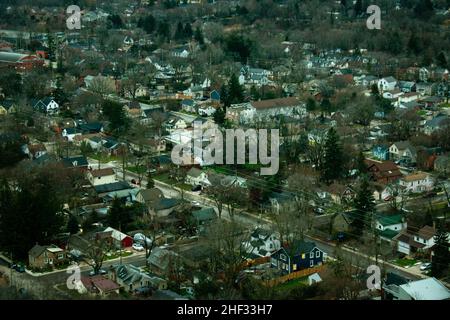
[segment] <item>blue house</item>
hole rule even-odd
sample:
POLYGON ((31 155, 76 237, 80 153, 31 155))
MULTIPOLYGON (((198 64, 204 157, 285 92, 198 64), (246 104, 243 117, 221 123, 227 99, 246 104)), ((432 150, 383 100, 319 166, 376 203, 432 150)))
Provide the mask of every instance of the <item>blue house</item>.
POLYGON ((220 102, 220 94, 217 90, 213 90, 210 94, 210 98, 213 102, 214 101, 220 102))
POLYGON ((271 255, 271 267, 280 270, 286 274, 313 267, 322 265, 324 256, 324 252, 319 249, 314 242, 299 241, 295 241, 292 245, 288 246, 284 245, 278 250, 271 255))
POLYGON ((377 145, 373 147, 372 152, 373 156, 378 159, 383 160, 388 160, 389 158, 389 149, 387 146, 383 145, 377 145))

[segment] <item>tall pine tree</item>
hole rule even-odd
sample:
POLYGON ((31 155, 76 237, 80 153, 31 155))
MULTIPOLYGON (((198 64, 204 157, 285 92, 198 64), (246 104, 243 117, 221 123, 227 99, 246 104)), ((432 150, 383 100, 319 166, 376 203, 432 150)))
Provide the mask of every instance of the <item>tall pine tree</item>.
POLYGON ((363 176, 359 185, 356 196, 354 200, 354 207, 355 211, 354 218, 353 222, 351 224, 353 234, 360 236, 363 232, 366 226, 369 222, 370 217, 373 213, 375 208, 375 204, 372 191, 367 176, 363 176))
POLYGON ((448 274, 448 271, 450 271, 450 258, 448 238, 448 233, 445 227, 445 223, 443 220, 438 226, 437 231, 434 238, 435 245, 434 246, 434 254, 432 258, 431 274, 435 277, 439 277, 445 274, 448 274))
POLYGON ((328 131, 325 142, 324 152, 324 157, 321 170, 321 177, 324 182, 330 185, 332 181, 342 177, 343 163, 343 152, 340 143, 338 133, 332 127, 328 131))

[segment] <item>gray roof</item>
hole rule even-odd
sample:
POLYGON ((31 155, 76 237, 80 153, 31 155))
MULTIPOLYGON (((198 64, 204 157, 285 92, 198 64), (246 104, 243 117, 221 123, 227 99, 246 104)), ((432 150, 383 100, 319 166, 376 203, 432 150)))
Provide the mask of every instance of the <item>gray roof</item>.
POLYGON ((450 299, 450 290, 447 288, 439 281, 435 277, 419 280, 400 285, 400 287, 405 291, 415 300, 445 300, 450 299))
POLYGON ((7 63, 15 63, 20 62, 20 60, 28 56, 29 55, 16 53, 8 52, 0 52, 0 62, 7 63))
POLYGON ((34 257, 32 258, 36 258, 38 257, 45 251, 47 247, 36 244, 29 252, 29 256, 34 257))

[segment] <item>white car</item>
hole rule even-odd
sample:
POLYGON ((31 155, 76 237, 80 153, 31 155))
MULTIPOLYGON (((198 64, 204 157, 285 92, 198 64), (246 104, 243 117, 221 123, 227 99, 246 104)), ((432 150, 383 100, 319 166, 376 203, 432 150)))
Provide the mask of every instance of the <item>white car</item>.
POLYGON ((137 251, 143 251, 144 249, 144 247, 140 244, 138 243, 134 243, 132 246, 133 249, 137 251))
POLYGON ((420 270, 423 271, 425 271, 429 269, 430 269, 432 264, 430 263, 424 263, 420 266, 420 270))
POLYGON ((201 206, 200 202, 198 201, 192 201, 191 204, 195 206, 201 206))

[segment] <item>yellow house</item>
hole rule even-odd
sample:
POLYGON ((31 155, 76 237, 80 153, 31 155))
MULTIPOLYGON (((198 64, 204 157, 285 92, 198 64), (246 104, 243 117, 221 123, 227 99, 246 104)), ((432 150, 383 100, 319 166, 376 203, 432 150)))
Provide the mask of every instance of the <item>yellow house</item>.
POLYGON ((0 115, 5 115, 9 113, 14 113, 15 111, 15 104, 13 101, 9 100, 5 100, 1 102, 0 103, 0 115))

